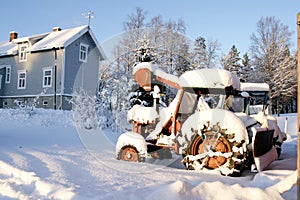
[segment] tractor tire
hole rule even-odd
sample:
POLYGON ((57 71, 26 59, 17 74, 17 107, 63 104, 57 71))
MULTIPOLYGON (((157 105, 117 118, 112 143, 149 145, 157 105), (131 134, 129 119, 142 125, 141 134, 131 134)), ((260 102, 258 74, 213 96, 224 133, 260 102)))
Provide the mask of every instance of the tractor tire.
POLYGON ((145 141, 144 137, 137 133, 133 132, 125 132, 119 136, 116 145, 116 158, 120 160, 128 161, 133 162, 144 162, 147 155, 147 145, 145 141))
POLYGON ((119 152, 118 155, 118 159, 121 160, 133 162, 142 162, 143 160, 143 158, 139 156, 139 153, 135 147, 130 145, 125 145, 127 146, 122 147, 119 152))
POLYGON ((203 168, 219 170, 222 175, 233 176, 240 176, 246 160, 247 152, 246 145, 248 141, 246 129, 241 121, 233 113, 224 110, 212 109, 213 110, 204 111, 197 113, 189 117, 183 126, 182 134, 181 143, 182 144, 181 151, 183 158, 183 162, 188 170, 199 170, 203 168), (230 117, 233 123, 230 123, 230 119, 225 119, 230 117), (217 119, 213 118, 218 115, 217 119), (220 117, 222 114, 224 118, 220 117))

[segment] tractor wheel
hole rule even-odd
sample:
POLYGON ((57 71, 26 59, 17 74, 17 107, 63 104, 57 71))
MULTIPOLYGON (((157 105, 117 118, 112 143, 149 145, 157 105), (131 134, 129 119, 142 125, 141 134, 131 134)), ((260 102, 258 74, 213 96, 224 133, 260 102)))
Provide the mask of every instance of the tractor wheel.
MULTIPOLYGON (((211 169, 215 169, 225 164, 230 158, 227 158, 223 156, 211 156, 213 157, 208 157, 200 159, 200 162, 204 164, 205 167, 211 169)), ((204 153, 205 151, 205 143, 199 135, 196 135, 196 136, 191 144, 190 148, 188 150, 188 155, 193 155, 193 156, 204 153)), ((223 137, 219 137, 215 144, 211 147, 212 151, 217 152, 224 153, 228 153, 232 152, 230 144, 227 139, 223 137)))
POLYGON ((118 155, 118 159, 121 160, 133 162, 137 162, 140 161, 139 153, 135 147, 133 146, 128 145, 123 147, 122 147, 118 155))
POLYGON ((213 110, 202 111, 189 117, 183 125, 182 130, 182 135, 178 139, 180 142, 179 152, 183 155, 183 162, 188 170, 200 170, 204 168, 219 170, 223 175, 232 176, 240 176, 246 161, 248 137, 245 126, 240 119, 231 112, 222 110, 212 109, 213 110))
POLYGON ((244 144, 242 143, 238 144, 229 142, 225 135, 219 136, 215 142, 208 144, 208 141, 202 139, 200 135, 196 135, 188 148, 186 152, 183 156, 185 165, 188 170, 194 170, 198 169, 197 167, 201 166, 200 168, 204 167, 208 169, 216 169, 220 170, 222 175, 233 176, 240 176, 243 169, 243 161, 246 157, 246 152, 233 152, 232 150, 234 146, 239 148, 244 144), (186 159, 188 155, 189 156, 193 156, 202 155, 209 151, 211 152, 207 155, 196 160, 192 160, 186 159), (208 150, 207 146, 210 146, 208 150))

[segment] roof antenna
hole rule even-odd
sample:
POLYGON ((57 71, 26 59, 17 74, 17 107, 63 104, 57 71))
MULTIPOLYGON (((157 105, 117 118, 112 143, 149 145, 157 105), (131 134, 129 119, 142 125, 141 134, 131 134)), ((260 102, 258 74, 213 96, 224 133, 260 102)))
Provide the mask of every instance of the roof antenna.
POLYGON ((94 18, 94 16, 93 16, 95 13, 91 11, 90 11, 86 13, 81 14, 86 18, 88 18, 88 29, 90 26, 90 22, 91 18, 94 18))

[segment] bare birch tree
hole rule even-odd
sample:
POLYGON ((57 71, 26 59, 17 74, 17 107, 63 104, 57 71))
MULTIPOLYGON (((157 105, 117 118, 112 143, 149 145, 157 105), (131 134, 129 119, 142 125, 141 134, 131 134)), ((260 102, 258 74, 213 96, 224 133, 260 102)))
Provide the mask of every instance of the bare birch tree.
POLYGON ((289 74, 294 74, 295 67, 293 62, 288 53, 289 49, 291 45, 291 38, 293 33, 289 31, 288 27, 282 23, 274 17, 262 17, 257 24, 257 32, 252 34, 250 38, 252 42, 250 47, 250 51, 252 58, 253 64, 255 68, 259 73, 260 80, 269 84, 271 88, 271 96, 272 104, 277 107, 277 111, 281 112, 280 111, 282 106, 288 103, 282 100, 287 98, 287 88, 291 87, 282 87, 282 81, 287 81, 286 77, 289 77, 289 74))

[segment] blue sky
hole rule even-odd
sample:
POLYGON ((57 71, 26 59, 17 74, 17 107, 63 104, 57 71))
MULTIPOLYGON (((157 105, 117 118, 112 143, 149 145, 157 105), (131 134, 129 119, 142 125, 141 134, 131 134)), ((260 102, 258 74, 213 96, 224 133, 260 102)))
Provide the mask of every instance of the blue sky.
POLYGON ((148 0, 109 0, 107 1, 97 0, 16 0, 14 1, 2 1, 0 16, 1 22, 0 41, 4 41, 8 40, 10 31, 17 31, 20 37, 32 35, 51 31, 53 27, 58 26, 64 29, 87 24, 88 20, 81 14, 91 10, 95 13, 94 17, 91 21, 91 27, 100 44, 109 38, 123 31, 123 23, 127 18, 128 15, 134 12, 136 7, 140 7, 147 11, 147 19, 150 20, 153 16, 161 15, 164 21, 182 19, 186 23, 187 29, 186 35, 194 40, 197 36, 202 36, 208 39, 218 40, 221 44, 222 52, 228 52, 234 43, 242 54, 247 51, 250 44, 250 35, 256 32, 256 24, 261 17, 274 16, 284 24, 288 26, 290 30, 294 32, 293 38, 294 50, 297 44, 296 35, 297 34, 296 19, 297 13, 300 12, 300 2, 296 0, 222 0, 148 0))

